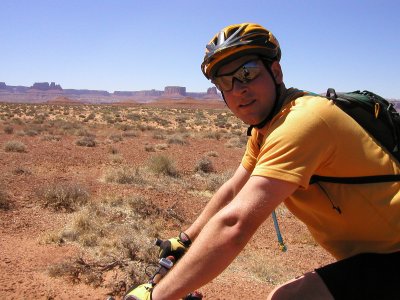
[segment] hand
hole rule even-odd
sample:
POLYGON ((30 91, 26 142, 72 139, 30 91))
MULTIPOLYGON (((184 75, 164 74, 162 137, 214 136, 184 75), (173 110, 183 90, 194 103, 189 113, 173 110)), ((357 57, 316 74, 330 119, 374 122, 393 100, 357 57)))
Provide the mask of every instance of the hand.
POLYGON ((191 241, 189 237, 183 232, 181 232, 178 237, 171 238, 167 240, 158 242, 157 244, 160 248, 159 257, 161 258, 165 258, 171 255, 175 258, 176 261, 182 257, 190 246, 191 245, 191 241))
POLYGON ((139 285, 139 286, 135 288, 130 291, 124 296, 123 300, 152 300, 152 292, 154 287, 151 283, 147 283, 145 284, 139 285))

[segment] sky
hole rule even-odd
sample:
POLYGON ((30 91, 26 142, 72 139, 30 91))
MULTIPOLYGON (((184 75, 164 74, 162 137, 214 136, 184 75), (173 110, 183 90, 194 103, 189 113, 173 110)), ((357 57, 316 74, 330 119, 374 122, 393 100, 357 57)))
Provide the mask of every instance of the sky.
POLYGON ((282 51, 282 63, 285 85, 319 93, 332 86, 338 91, 371 90, 387 98, 400 99, 400 16, 400 1, 396 0, 336 0, 281 0, 277 1, 261 0, 212 0, 193 1, 189 0, 136 0, 0 0, 0 81, 10 85, 32 86, 34 82, 54 82, 66 89, 89 89, 115 91, 163 90, 165 86, 184 86, 188 92, 204 92, 213 85, 203 75, 200 68, 206 45, 217 32, 227 25, 248 22, 258 23, 272 31, 279 41, 282 51))

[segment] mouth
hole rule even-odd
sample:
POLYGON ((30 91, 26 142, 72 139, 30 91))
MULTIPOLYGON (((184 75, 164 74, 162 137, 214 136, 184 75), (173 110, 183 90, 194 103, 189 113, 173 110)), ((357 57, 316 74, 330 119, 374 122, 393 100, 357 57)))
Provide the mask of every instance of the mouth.
POLYGON ((255 101, 256 100, 251 100, 243 104, 241 104, 238 106, 241 108, 245 108, 251 106, 255 101))

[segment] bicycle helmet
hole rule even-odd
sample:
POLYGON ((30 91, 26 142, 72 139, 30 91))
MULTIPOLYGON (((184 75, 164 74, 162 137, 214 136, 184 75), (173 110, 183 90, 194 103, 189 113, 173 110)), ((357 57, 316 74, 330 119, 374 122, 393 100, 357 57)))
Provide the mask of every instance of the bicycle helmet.
POLYGON ((201 66, 202 71, 207 79, 212 79, 221 65, 231 62, 241 56, 246 55, 254 54, 271 61, 280 61, 281 55, 281 50, 278 42, 274 35, 271 32, 260 25, 252 23, 244 23, 227 26, 213 37, 206 47, 206 50, 203 62, 201 66))

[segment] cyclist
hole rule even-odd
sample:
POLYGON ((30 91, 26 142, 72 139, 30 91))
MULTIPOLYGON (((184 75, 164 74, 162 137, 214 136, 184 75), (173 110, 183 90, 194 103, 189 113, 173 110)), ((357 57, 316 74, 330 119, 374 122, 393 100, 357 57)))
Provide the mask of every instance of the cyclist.
MULTIPOLYGON (((311 176, 315 174, 324 176, 351 177, 400 173, 399 163, 349 116, 328 100, 317 95, 292 88, 285 88, 280 62, 281 51, 278 41, 271 32, 258 24, 244 23, 227 26, 215 35, 207 46, 204 60, 201 67, 205 76, 212 81, 221 92, 228 107, 237 117, 251 126, 251 134, 241 163, 232 177, 219 189, 193 224, 176 238, 169 239, 163 246, 162 256, 168 255, 177 250, 182 254, 189 249, 161 282, 155 286, 142 285, 130 293, 140 299, 179 299, 189 292, 209 282, 224 270, 240 252, 258 228, 279 204, 284 203, 291 212, 306 224, 316 241, 338 260, 334 263, 309 272, 274 289, 267 299, 400 299, 400 209, 399 182, 364 184, 341 184, 325 182, 310 183, 311 176)), ((298 47, 312 48, 309 41, 298 47)))

